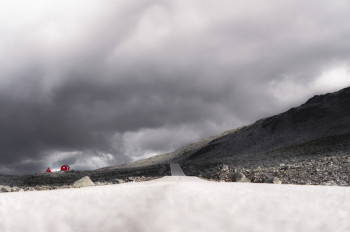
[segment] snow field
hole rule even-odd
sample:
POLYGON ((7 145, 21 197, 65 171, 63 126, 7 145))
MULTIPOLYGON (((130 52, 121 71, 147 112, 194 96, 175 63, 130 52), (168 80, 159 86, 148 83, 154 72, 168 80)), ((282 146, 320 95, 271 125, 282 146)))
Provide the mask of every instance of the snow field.
POLYGON ((309 186, 208 182, 194 177, 165 177, 154 181, 82 188, 44 191, 6 193, 0 194, 0 232, 37 232, 46 231, 55 232, 100 231, 107 232, 111 231, 131 232, 142 231, 149 232, 206 231, 210 232, 219 231, 279 231, 321 231, 350 231, 350 188, 344 187, 309 186))

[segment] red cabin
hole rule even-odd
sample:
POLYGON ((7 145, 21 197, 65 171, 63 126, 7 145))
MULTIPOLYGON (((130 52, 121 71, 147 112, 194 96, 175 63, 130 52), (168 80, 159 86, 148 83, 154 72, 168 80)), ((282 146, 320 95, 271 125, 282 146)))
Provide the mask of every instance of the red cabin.
POLYGON ((65 164, 66 165, 62 165, 60 170, 63 171, 69 171, 70 169, 69 165, 65 164))
POLYGON ((50 168, 47 168, 46 172, 48 173, 51 172, 50 168))

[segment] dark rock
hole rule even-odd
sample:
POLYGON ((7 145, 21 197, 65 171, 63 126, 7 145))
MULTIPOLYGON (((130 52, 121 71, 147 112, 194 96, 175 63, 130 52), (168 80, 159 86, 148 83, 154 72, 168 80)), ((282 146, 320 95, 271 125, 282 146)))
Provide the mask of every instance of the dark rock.
POLYGON ((250 178, 250 181, 253 183, 264 183, 264 181, 265 183, 264 178, 256 176, 252 176, 254 177, 250 178))

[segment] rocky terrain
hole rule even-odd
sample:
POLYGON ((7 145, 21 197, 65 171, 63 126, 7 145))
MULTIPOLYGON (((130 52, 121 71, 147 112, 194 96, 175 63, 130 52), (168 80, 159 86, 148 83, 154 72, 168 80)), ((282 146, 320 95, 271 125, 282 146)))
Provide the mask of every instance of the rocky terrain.
POLYGON ((91 171, 80 171, 49 173, 24 176, 0 176, 0 186, 8 186, 13 190, 35 188, 39 189, 43 186, 50 188, 70 187, 76 180, 88 175, 94 183, 101 184, 107 184, 132 181, 142 181, 161 177, 170 174, 169 163, 180 163, 186 174, 217 181, 233 181, 261 183, 311 184, 318 185, 333 185, 350 186, 350 87, 337 92, 315 96, 299 107, 293 108, 284 113, 260 120, 251 125, 224 132, 220 135, 211 137, 192 144, 187 145, 172 152, 116 167, 109 167, 91 171))
POLYGON ((335 185, 346 186, 350 186, 350 149, 348 136, 338 135, 340 136, 332 136, 271 151, 245 155, 239 155, 231 157, 211 160, 200 160, 196 161, 188 160, 182 162, 182 167, 187 175, 194 175, 203 177, 208 179, 233 181, 234 174, 241 173, 245 175, 250 182, 259 183, 269 183, 275 177, 280 179, 282 183, 291 184, 335 185), (229 172, 225 167, 227 165, 229 172))
POLYGON ((118 184, 128 182, 137 182, 151 180, 162 177, 163 176, 170 175, 170 169, 168 164, 159 164, 157 165, 151 165, 142 167, 130 168, 126 168, 118 167, 101 169, 90 171, 64 171, 21 176, 0 176, 0 192, 14 192, 21 191, 44 190, 48 190, 62 188, 70 188, 74 187, 74 183, 82 178, 87 177, 96 185, 101 185, 118 184))

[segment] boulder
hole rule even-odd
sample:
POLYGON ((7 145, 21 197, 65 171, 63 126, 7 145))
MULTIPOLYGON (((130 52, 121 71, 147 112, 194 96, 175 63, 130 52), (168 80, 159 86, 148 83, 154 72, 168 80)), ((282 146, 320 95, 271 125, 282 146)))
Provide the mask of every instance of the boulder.
POLYGON ((228 166, 224 164, 221 169, 220 172, 219 176, 219 180, 224 181, 228 181, 229 179, 230 174, 230 170, 228 166))
POLYGON ((248 183, 251 181, 241 172, 237 173, 233 176, 233 182, 243 182, 248 183))
POLYGON ((94 184, 88 176, 86 176, 74 182, 72 186, 75 188, 85 187, 94 186, 94 184))
POLYGON ((254 176, 250 178, 251 182, 256 183, 265 183, 264 177, 258 176, 254 176))
POLYGON ((115 182, 118 184, 124 183, 126 182, 122 179, 117 179, 119 178, 115 179, 115 182))
POLYGON ((267 179, 267 183, 278 184, 282 184, 281 180, 279 178, 275 177, 267 179))
POLYGON ((11 190, 11 192, 18 192, 19 190, 19 188, 17 187, 12 187, 11 190))
POLYGON ((228 172, 229 170, 229 169, 228 165, 224 164, 221 169, 222 172, 228 172))
POLYGON ((11 192, 11 187, 7 186, 0 186, 0 192, 11 192))

